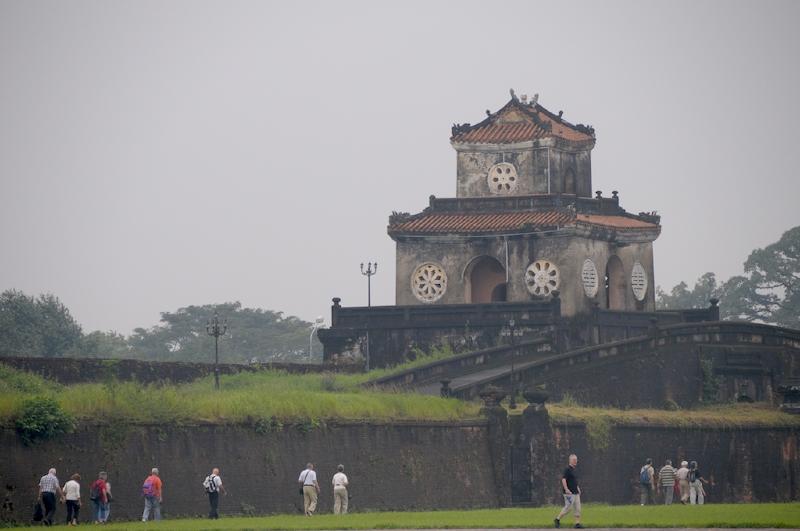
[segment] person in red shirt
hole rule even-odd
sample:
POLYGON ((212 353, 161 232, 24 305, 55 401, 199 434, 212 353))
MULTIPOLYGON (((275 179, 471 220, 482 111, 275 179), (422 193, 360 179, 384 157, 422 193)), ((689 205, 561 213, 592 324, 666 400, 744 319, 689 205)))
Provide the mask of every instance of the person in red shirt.
POLYGON ((145 498, 145 504, 142 521, 147 522, 152 511, 154 520, 161 520, 161 514, 160 507, 162 500, 162 482, 159 476, 159 469, 154 467, 151 471, 151 475, 146 478, 142 487, 142 491, 145 498))
POLYGON ((90 499, 93 505, 94 511, 94 523, 105 523, 108 517, 109 499, 109 495, 107 483, 107 476, 106 472, 102 471, 98 473, 98 478, 90 485, 90 499))

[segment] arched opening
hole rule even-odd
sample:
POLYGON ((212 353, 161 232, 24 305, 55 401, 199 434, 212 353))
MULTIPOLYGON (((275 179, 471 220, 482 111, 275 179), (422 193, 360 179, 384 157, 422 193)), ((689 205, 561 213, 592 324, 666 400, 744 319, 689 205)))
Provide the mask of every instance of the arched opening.
POLYGON ((468 265, 465 272, 466 300, 471 303, 503 302, 507 300, 506 285, 506 274, 505 269, 499 261, 489 256, 483 256, 475 259, 468 265))
POLYGON ((605 283, 607 308, 613 310, 623 310, 625 305, 625 292, 626 288, 625 281, 625 277, 621 260, 616 256, 611 256, 608 261, 606 269, 605 283))

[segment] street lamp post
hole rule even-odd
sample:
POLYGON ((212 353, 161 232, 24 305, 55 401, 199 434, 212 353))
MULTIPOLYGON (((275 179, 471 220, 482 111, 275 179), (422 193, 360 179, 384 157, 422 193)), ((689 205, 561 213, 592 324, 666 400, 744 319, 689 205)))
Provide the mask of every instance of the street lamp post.
POLYGON ((316 331, 324 325, 324 319, 322 316, 318 316, 312 325, 310 334, 309 343, 309 357, 313 357, 313 336, 316 331))
POLYGON ((511 382, 510 388, 511 388, 509 404, 509 409, 517 409, 516 399, 515 365, 516 350, 515 352, 515 319, 509 319, 508 324, 511 346, 511 372, 510 376, 511 382))
POLYGON ((215 338, 215 361, 214 365, 215 389, 219 391, 219 370, 218 345, 219 337, 226 334, 228 327, 227 320, 220 324, 217 311, 215 310, 213 319, 207 322, 206 330, 208 335, 215 338))
POLYGON ((368 307, 371 307, 371 276, 376 275, 378 265, 376 261, 373 265, 373 263, 369 262, 365 271, 364 264, 362 262, 360 265, 362 275, 367 276, 368 282, 368 307))

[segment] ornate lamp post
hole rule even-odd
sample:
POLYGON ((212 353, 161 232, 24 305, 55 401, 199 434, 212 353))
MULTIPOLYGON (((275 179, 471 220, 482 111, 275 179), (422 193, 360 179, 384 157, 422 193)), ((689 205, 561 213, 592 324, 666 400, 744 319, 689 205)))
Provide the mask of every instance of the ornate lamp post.
POLYGON ((511 382, 510 389, 509 409, 516 409, 517 406, 516 401, 516 396, 515 365, 516 350, 515 349, 515 336, 517 335, 517 331, 515 327, 516 324, 514 319, 509 319, 506 330, 503 331, 503 335, 507 335, 510 337, 511 347, 511 369, 510 378, 511 382))
POLYGON ((215 389, 219 391, 219 376, 218 353, 218 341, 220 336, 224 336, 226 334, 228 327, 227 320, 220 324, 217 311, 215 310, 213 319, 207 322, 206 330, 208 335, 215 338, 215 362, 214 366, 215 384, 215 389))
POLYGON ((378 265, 376 261, 373 265, 373 263, 369 262, 365 271, 364 264, 362 262, 360 265, 362 275, 367 276, 368 282, 368 307, 371 307, 371 276, 376 275, 378 265))
POLYGON ((324 319, 322 316, 318 316, 312 325, 310 334, 309 343, 309 357, 313 357, 313 336, 316 331, 320 328, 324 326, 324 319))

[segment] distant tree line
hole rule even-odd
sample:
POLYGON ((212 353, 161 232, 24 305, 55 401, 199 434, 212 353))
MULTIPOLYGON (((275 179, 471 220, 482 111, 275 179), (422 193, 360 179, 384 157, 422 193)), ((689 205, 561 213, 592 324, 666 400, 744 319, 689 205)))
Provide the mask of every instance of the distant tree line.
POLYGON ((160 323, 150 328, 137 328, 127 337, 116 332, 96 331, 85 333, 64 304, 54 295, 46 294, 35 297, 16 290, 8 290, 0 294, 0 356, 80 357, 103 358, 127 358, 164 361, 187 361, 204 362, 213 361, 214 350, 213 339, 206 334, 206 323, 217 311, 222 319, 227 319, 229 327, 227 335, 220 338, 221 359, 225 362, 244 363, 253 360, 263 361, 311 362, 321 360, 322 348, 315 335, 313 360, 308 354, 311 324, 296 317, 269 310, 245 308, 238 302, 215 305, 190 306, 161 314, 160 323))
POLYGON ((720 318, 763 322, 793 328, 800 328, 800 226, 787 230, 778 241, 761 249, 753 250, 744 263, 744 274, 731 277, 726 281, 719 281, 713 272, 706 273, 697 280, 692 289, 683 281, 666 293, 659 288, 656 295, 657 309, 702 308, 707 307, 712 297, 720 299, 720 318))

